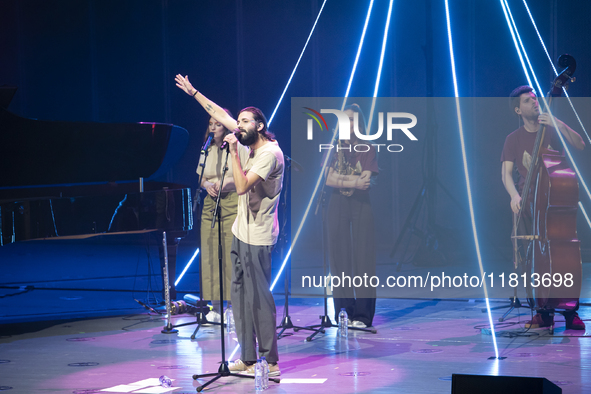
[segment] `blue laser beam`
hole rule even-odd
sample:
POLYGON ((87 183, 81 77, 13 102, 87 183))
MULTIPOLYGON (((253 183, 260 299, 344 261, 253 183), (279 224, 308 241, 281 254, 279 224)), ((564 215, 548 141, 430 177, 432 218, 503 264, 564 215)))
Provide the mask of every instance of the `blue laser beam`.
POLYGON ((374 113, 381 76, 383 65, 384 56, 387 43, 388 34, 391 21, 391 17, 393 6, 393 0, 390 0, 387 18, 385 26, 380 57, 378 70, 375 84, 372 103, 369 115, 369 122, 366 128, 366 134, 369 135, 374 113))
POLYGON ((197 256, 200 250, 199 251, 199 247, 194 253, 192 257, 187 264, 180 275, 175 282, 175 286, 177 286, 180 281, 197 256))
MULTIPOLYGON (((317 192, 322 182, 323 178, 329 158, 330 155, 327 155, 323 163, 321 171, 317 180, 309 202, 307 206, 297 230, 293 238, 289 249, 277 275, 274 280, 270 288, 272 292, 285 267, 293 249, 293 248, 297 241, 315 198, 317 192)), ((374 0, 371 0, 368 10, 359 44, 354 63, 341 110, 344 108, 350 89, 356 69, 358 61, 364 42, 365 35, 373 6, 374 0)), ((331 144, 333 143, 338 131, 338 125, 333 134, 331 144)))
POLYGON ((278 109, 291 82, 306 49, 314 31, 319 19, 321 15, 327 0, 324 1, 318 14, 311 30, 303 48, 290 76, 286 85, 271 116, 268 121, 268 125, 270 125, 278 109))
POLYGON ((381 76, 384 58, 387 41, 390 24, 392 11, 393 7, 393 0, 390 0, 389 5, 387 20, 385 26, 379 63, 378 71, 374 89, 373 97, 376 97, 378 92, 381 76))
MULTIPOLYGON (((535 75, 533 68, 526 51, 524 45, 522 41, 512 14, 508 3, 506 0, 502 0, 505 6, 509 17, 508 22, 510 19, 510 25, 515 33, 515 35, 512 34, 513 37, 517 36, 517 42, 514 43, 521 56, 521 53, 525 58, 528 66, 534 79, 539 90, 540 95, 542 94, 542 90, 541 90, 535 75), (521 48, 521 51, 518 49, 521 48)), ((525 65, 522 61, 522 65, 527 75, 527 72, 525 69, 525 65)), ((527 76, 529 82, 531 83, 531 81, 528 74, 527 76)), ((530 84, 529 86, 534 86, 530 84)))
POLYGON ((373 8, 374 0, 371 0, 366 17, 361 37, 353 67, 345 94, 346 99, 349 95, 350 89, 353 81, 357 66, 365 37, 371 14, 373 8))
POLYGON ((519 59, 525 72, 526 77, 528 81, 528 85, 532 87, 534 86, 531 80, 529 75, 526 70, 525 64, 520 49, 519 51, 518 41, 516 40, 515 33, 509 19, 509 17, 507 13, 507 9, 505 8, 505 4, 503 0, 500 0, 503 11, 510 31, 513 41, 519 57, 519 59))
POLYGON ((237 344, 230 356, 228 357, 228 361, 231 361, 239 348, 240 348, 240 344, 238 342, 237 344))
POLYGON ((589 226, 591 227, 591 221, 589 217, 583 207, 582 203, 579 200, 579 206, 589 226))
MULTIPOLYGON (((456 97, 456 112, 458 120, 462 154, 466 184, 466 188, 468 196, 469 208, 474 239, 480 271, 482 276, 484 276, 484 272, 481 253, 479 243, 474 211, 473 204, 466 152, 459 96, 454 56, 453 43, 449 10, 448 0, 445 0, 446 17, 448 38, 455 97, 456 97)), ((484 282, 483 286, 489 322, 492 332, 492 336, 496 359, 499 359, 498 347, 497 345, 493 319, 492 318, 486 282, 484 282)))

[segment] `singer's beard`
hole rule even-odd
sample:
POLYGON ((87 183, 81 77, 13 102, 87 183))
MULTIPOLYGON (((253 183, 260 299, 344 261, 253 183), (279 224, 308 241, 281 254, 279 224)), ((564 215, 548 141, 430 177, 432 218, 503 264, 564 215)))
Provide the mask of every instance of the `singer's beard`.
POLYGON ((242 131, 236 135, 237 139, 242 145, 247 146, 253 145, 257 140, 257 136, 258 132, 257 131, 253 129, 249 130, 239 129, 242 131))

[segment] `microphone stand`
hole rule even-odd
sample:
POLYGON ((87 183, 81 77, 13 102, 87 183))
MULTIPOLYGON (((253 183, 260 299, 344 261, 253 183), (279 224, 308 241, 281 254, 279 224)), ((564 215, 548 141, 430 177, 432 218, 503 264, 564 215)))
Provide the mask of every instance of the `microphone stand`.
MULTIPOLYGON (((326 176, 322 174, 323 177, 322 186, 319 193, 316 205, 315 214, 317 215, 320 207, 322 207, 322 239, 323 261, 323 277, 326 277, 327 257, 326 238, 327 240, 326 231, 327 233, 326 222, 326 193, 325 189, 326 185, 326 176)), ((314 333, 305 339, 310 342, 318 333, 325 333, 325 328, 336 327, 332 323, 328 315, 328 305, 326 287, 323 287, 324 311, 324 315, 319 316, 321 324, 309 326, 310 328, 314 329, 314 333)), ((332 157, 332 150, 330 150, 326 161, 327 165, 330 165, 332 157)), ((329 166, 325 168, 330 168, 329 166)))
MULTIPOLYGON (((223 187, 225 176, 228 169, 227 165, 229 154, 229 147, 227 146, 227 150, 226 157, 222 171, 219 192, 216 200, 216 204, 212 221, 211 228, 215 228, 215 221, 217 216, 218 226, 218 253, 219 271, 220 303, 223 308, 224 297, 223 284, 223 255, 221 221, 221 210, 220 206, 221 194, 223 187)), ((229 369, 228 363, 225 357, 225 324, 220 323, 221 331, 221 363, 217 373, 199 374, 192 375, 194 380, 201 378, 214 376, 213 378, 204 384, 196 388, 197 392, 200 392, 209 385, 222 377, 232 376, 250 379, 254 379, 254 376, 231 373, 229 369)), ((269 380, 277 381, 270 378, 269 380)))
MULTIPOLYGON (((317 214, 319 207, 322 207, 322 239, 323 261, 323 277, 326 277, 327 265, 327 249, 326 245, 327 239, 326 216, 326 193, 325 189, 326 183, 326 177, 324 177, 322 187, 317 202, 315 214, 317 214)), ((320 324, 309 326, 316 330, 313 334, 306 338, 306 341, 310 341, 319 333, 325 333, 325 328, 336 327, 332 323, 328 315, 328 296, 326 291, 326 287, 323 287, 324 315, 318 316, 321 319, 320 324)), ((330 163, 331 154, 330 153, 328 163, 330 163)))
MULTIPOLYGON (((287 220, 287 197, 290 184, 291 165, 294 161, 296 171, 303 171, 303 167, 289 156, 285 155, 287 171, 286 170, 285 185, 285 189, 283 193, 283 197, 282 204, 284 213, 282 222, 280 235, 281 243, 280 256, 284 256, 284 247, 287 241, 285 231, 287 220)), ((284 278, 284 289, 285 293, 284 312, 284 317, 280 325, 275 328, 281 329, 277 336, 278 340, 287 335, 282 335, 286 329, 294 329, 294 333, 300 330, 306 330, 315 331, 315 329, 310 327, 302 327, 293 325, 289 313, 289 278, 290 270, 285 269, 284 278)))
MULTIPOLYGON (((223 316, 222 318, 222 322, 211 322, 207 320, 206 313, 203 313, 204 304, 203 295, 202 268, 200 264, 200 279, 199 277, 200 285, 200 290, 201 298, 198 302, 198 311, 196 315, 196 322, 192 322, 191 324, 198 324, 191 336, 191 340, 194 340, 201 326, 206 324, 221 325, 223 324, 223 316)), ((210 133, 209 137, 204 143, 200 154, 204 156, 203 162, 198 165, 203 168, 199 175, 198 182, 198 188, 196 194, 197 198, 194 202, 193 209, 194 212, 201 203, 201 184, 209 152, 209 147, 213 139, 213 135, 210 133)), ((201 223, 201 216, 200 214, 198 222, 201 223)), ((225 173, 225 166, 224 168, 224 175, 225 173)))
POLYGON ((203 163, 199 163, 198 166, 202 167, 202 171, 199 175, 198 182, 198 188, 196 191, 196 195, 197 197, 193 205, 193 212, 195 212, 197 205, 201 205, 201 183, 203 176, 203 174, 207 160, 209 152, 209 147, 213 138, 210 132, 210 135, 202 147, 201 153, 204 157, 203 163))

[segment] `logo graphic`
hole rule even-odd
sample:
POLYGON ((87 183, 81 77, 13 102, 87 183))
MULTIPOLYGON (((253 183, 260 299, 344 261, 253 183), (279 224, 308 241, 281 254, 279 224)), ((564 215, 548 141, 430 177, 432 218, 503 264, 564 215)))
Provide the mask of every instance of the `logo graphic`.
MULTIPOLYGON (((304 108, 313 112, 314 114, 308 113, 310 112, 305 112, 306 114, 310 116, 317 122, 320 127, 321 131, 323 130, 323 127, 318 118, 318 117, 321 119, 328 132, 328 127, 326 121, 322 115, 313 109, 308 107, 304 107, 304 108)), ((312 132, 313 126, 312 119, 308 119, 308 128, 307 126, 308 134, 308 140, 311 140, 313 136, 313 130, 312 132)))
MULTIPOLYGON (((346 112, 334 109, 321 109, 320 112, 308 107, 302 107, 312 112, 304 112, 312 118, 307 120, 307 140, 313 140, 313 130, 314 124, 313 119, 319 126, 321 131, 328 128, 327 123, 322 114, 333 114, 337 117, 338 125, 338 136, 339 140, 351 140, 351 121, 353 125, 353 132, 358 140, 367 141, 377 141, 384 133, 384 128, 386 131, 386 137, 388 141, 392 141, 394 130, 400 130, 412 141, 418 141, 416 137, 409 129, 413 128, 417 123, 417 119, 415 115, 405 112, 386 112, 386 125, 384 125, 384 112, 378 112, 378 129, 375 134, 367 135, 360 132, 359 127, 359 117, 357 112, 353 112, 353 119, 351 120, 346 112), (411 121, 404 123, 400 122, 404 119, 411 121)), ((392 144, 387 146, 387 150, 391 152, 401 152, 404 148, 399 144, 392 144)), ((362 152, 366 151, 370 149, 369 145, 363 144, 356 144, 352 146, 355 151, 362 152)), ((328 144, 319 144, 319 150, 336 148, 334 145, 328 144)), ((376 144, 372 144, 379 151, 381 146, 386 146, 386 144, 376 144)), ((350 150, 351 146, 346 149, 350 150)))

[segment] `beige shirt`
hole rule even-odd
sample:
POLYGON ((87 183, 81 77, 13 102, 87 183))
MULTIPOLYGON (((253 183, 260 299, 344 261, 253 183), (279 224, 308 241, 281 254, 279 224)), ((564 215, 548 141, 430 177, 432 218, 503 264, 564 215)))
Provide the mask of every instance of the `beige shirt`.
POLYGON ((278 215, 278 207, 283 178, 284 166, 284 156, 276 141, 269 141, 261 147, 251 152, 248 160, 243 168, 246 173, 250 171, 261 177, 262 181, 248 192, 243 195, 239 196, 237 216, 231 231, 240 241, 252 245, 275 245, 279 234, 278 215))
MULTIPOLYGON (((219 148, 212 142, 208 150, 208 155, 203 175, 203 179, 209 182, 214 183, 220 180, 222 175, 222 168, 226 158, 226 151, 221 152, 219 148)), ((248 148, 238 143, 239 158, 243 167, 248 159, 249 152, 248 148)), ((227 181, 228 177, 233 177, 232 159, 232 155, 230 155, 227 162, 228 170, 225 177, 225 181, 227 181)), ((200 154, 199 164, 196 171, 199 176, 203 168, 202 164, 204 160, 204 155, 200 154)))

